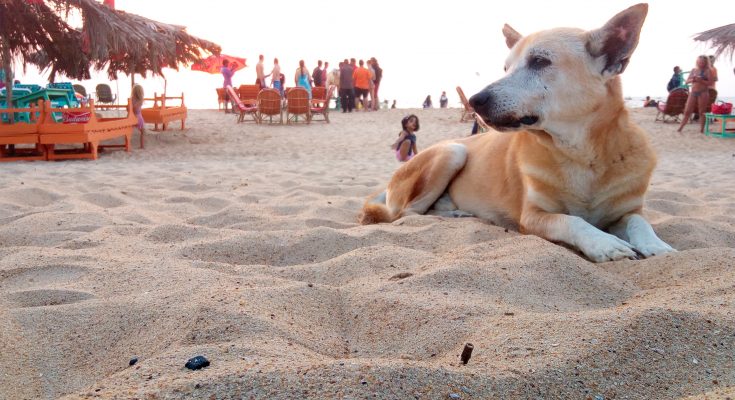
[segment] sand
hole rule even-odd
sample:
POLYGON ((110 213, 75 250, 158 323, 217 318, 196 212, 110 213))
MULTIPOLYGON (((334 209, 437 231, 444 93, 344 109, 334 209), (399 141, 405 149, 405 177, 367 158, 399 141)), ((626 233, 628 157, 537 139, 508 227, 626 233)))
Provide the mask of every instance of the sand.
POLYGON ((412 111, 420 116, 419 149, 441 140, 468 135, 471 124, 459 123, 459 109, 332 113, 332 123, 291 126, 236 124, 233 116, 212 110, 191 110, 186 130, 148 134, 145 149, 126 152, 104 152, 98 161, 7 163, 0 166, 0 399, 92 398, 149 399, 309 398, 460 399, 517 398, 623 399, 726 398, 735 394, 735 140, 702 137, 694 124, 678 135, 675 124, 654 123, 654 109, 632 110, 633 116, 648 132, 660 159, 646 199, 646 215, 661 238, 680 251, 644 260, 593 264, 570 249, 474 218, 407 217, 390 224, 359 226, 355 220, 366 195, 382 188, 398 165, 389 147, 399 130, 401 117, 412 111), (183 368, 187 360, 199 354, 208 358, 212 365, 196 372, 183 368), (468 341, 476 348, 468 365, 460 365, 459 356, 468 341))

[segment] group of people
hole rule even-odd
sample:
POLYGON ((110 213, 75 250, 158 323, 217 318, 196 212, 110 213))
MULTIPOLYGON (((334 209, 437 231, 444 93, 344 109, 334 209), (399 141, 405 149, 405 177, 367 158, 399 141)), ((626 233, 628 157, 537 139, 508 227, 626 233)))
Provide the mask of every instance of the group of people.
MULTIPOLYGON (((310 72, 303 59, 299 61, 299 65, 294 75, 294 85, 305 88, 311 97, 312 87, 327 87, 334 84, 338 89, 341 107, 343 112, 351 112, 356 109, 359 104, 364 111, 374 111, 379 109, 379 101, 378 94, 383 71, 376 59, 373 57, 367 60, 346 59, 339 63, 339 68, 329 70, 329 63, 318 60, 316 67, 310 72)), ((256 84, 261 88, 271 87, 279 91, 283 97, 286 80, 285 75, 282 73, 278 58, 274 58, 272 70, 267 74, 265 73, 264 56, 259 54, 259 60, 256 66, 256 84), (270 77, 270 86, 265 80, 270 77)), ((232 78, 239 65, 224 60, 221 69, 224 80, 223 87, 232 86, 232 78)))
POLYGON ((709 111, 710 100, 710 89, 715 90, 718 77, 717 70, 714 66, 715 57, 711 55, 699 55, 695 62, 695 66, 689 73, 685 80, 684 74, 679 66, 674 66, 674 73, 667 85, 667 90, 670 92, 682 88, 689 90, 689 95, 685 106, 683 118, 677 131, 681 132, 690 119, 696 108, 698 114, 695 119, 699 118, 700 126, 700 132, 704 132, 705 118, 705 113, 709 111))
MULTIPOLYGON (((440 97, 440 108, 447 108, 448 104, 448 99, 446 95, 446 91, 442 91, 442 93, 440 97)), ((423 108, 425 109, 429 108, 433 108, 432 99, 431 100, 431 95, 427 95, 427 96, 422 105, 423 108)))

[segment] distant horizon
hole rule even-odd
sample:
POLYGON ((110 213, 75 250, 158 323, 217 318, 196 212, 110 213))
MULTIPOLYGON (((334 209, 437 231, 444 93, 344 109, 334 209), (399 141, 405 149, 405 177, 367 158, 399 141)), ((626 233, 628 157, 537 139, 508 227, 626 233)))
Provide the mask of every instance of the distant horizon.
MULTIPOLYGON (((609 18, 636 2, 614 0, 593 5, 579 0, 558 1, 553 4, 532 0, 522 4, 479 4, 461 0, 450 7, 421 4, 422 18, 406 18, 418 3, 409 1, 400 3, 377 0, 370 4, 373 9, 387 10, 380 29, 352 31, 351 37, 341 36, 340 23, 344 6, 333 0, 320 4, 318 13, 310 9, 298 13, 286 12, 279 14, 279 29, 273 31, 272 21, 267 18, 248 19, 247 36, 236 33, 243 28, 241 15, 271 15, 274 7, 263 4, 234 4, 221 0, 209 0, 208 7, 192 12, 190 7, 177 7, 173 0, 146 1, 142 0, 116 0, 116 8, 163 22, 187 26, 189 33, 220 44, 225 54, 246 58, 248 67, 235 73, 234 85, 255 83, 255 62, 264 53, 266 71, 271 70, 273 57, 279 57, 289 87, 293 85, 293 74, 300 59, 304 59, 308 68, 313 70, 318 59, 329 61, 331 70, 344 58, 377 58, 385 72, 380 91, 380 99, 396 100, 400 108, 419 108, 429 93, 437 106, 441 91, 446 91, 451 106, 461 105, 455 87, 461 86, 468 97, 504 75, 502 66, 508 53, 501 30, 506 22, 523 34, 564 25, 592 29, 602 26, 609 18), (314 18, 323 20, 332 28, 313 30, 314 18), (251 45, 249 38, 259 38, 259 32, 269 32, 270 43, 256 40, 251 45), (398 31, 384 27, 400 27, 398 31), (586 10, 582 14, 571 10, 586 10)), ((729 13, 713 13, 704 20, 687 20, 686 28, 669 22, 681 17, 681 10, 662 0, 651 0, 639 44, 622 79, 624 96, 662 98, 674 64, 686 71, 693 67, 697 55, 714 53, 705 45, 691 39, 697 32, 732 23, 729 13)), ((191 108, 217 108, 215 88, 222 86, 222 76, 190 71, 190 66, 180 66, 180 71, 164 69, 169 95, 186 94, 186 104, 191 108)), ((723 98, 735 98, 735 79, 732 60, 721 56, 716 64, 719 74, 718 91, 723 98)), ((117 82, 108 80, 106 71, 94 73, 92 79, 79 82, 92 92, 97 83, 109 83, 122 99, 127 99, 130 92, 130 77, 121 75, 117 82)), ((142 84, 148 97, 163 92, 164 78, 135 76, 136 83, 142 84)), ((15 75, 26 82, 43 84, 49 76, 28 65, 28 73, 15 75)), ((715 0, 707 4, 713 9, 728 9, 731 1, 715 0)), ((285 0, 278 10, 296 10, 302 3, 285 0)), ((70 81, 60 75, 56 81, 70 81)))

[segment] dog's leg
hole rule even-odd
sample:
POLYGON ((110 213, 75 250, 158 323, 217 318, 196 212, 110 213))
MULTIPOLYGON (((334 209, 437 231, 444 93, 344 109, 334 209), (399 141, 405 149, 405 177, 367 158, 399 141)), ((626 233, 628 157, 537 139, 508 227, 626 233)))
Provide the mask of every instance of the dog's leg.
POLYGON ((444 191, 446 192, 435 202, 431 208, 427 213, 429 215, 436 215, 444 217, 456 218, 463 217, 475 217, 471 213, 460 210, 458 208, 452 200, 448 192, 444 191))
POLYGON ((646 257, 677 251, 664 242, 657 236, 649 223, 639 214, 635 213, 631 213, 624 216, 616 223, 609 228, 610 232, 620 238, 628 242, 637 250, 646 257))
POLYGON ((419 154, 406 165, 402 171, 398 171, 389 185, 387 203, 389 209, 400 209, 399 216, 426 213, 429 209, 445 191, 450 182, 464 166, 467 158, 467 150, 464 145, 456 143, 451 143, 432 147, 419 154))
POLYGON ((595 262, 613 261, 628 258, 637 258, 636 253, 631 244, 613 235, 603 232, 580 217, 561 214, 553 214, 536 208, 531 210, 524 208, 521 218, 521 232, 537 235, 552 241, 564 242, 577 248, 591 260, 595 262))

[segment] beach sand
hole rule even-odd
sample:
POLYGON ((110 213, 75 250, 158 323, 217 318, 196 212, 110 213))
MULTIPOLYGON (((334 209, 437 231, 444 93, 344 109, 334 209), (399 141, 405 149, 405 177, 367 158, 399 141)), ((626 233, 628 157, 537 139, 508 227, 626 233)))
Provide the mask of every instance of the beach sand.
POLYGON ((647 195, 645 214, 660 237, 680 251, 640 261, 590 263, 573 250, 474 218, 407 217, 390 224, 359 226, 355 220, 366 196, 383 188, 398 164, 389 148, 400 128, 400 118, 412 111, 420 116, 419 149, 444 139, 469 135, 471 124, 460 123, 457 108, 331 114, 332 123, 291 126, 236 124, 233 116, 212 110, 192 110, 184 132, 175 129, 146 136, 146 149, 131 152, 104 152, 99 160, 0 164, 0 399, 92 398, 149 399, 309 398, 460 399, 516 398, 623 399, 724 398, 735 397, 735 140, 703 137, 692 124, 680 135, 675 124, 654 123, 655 109, 633 109, 632 116, 647 130, 660 159, 647 195), (205 355, 212 365, 196 372, 183 368, 189 357, 205 355), (458 359, 466 342, 475 345, 470 362, 462 366, 458 359))

